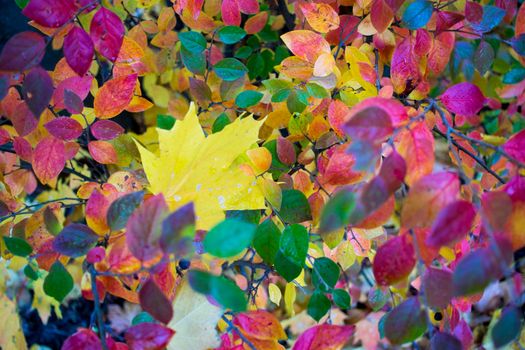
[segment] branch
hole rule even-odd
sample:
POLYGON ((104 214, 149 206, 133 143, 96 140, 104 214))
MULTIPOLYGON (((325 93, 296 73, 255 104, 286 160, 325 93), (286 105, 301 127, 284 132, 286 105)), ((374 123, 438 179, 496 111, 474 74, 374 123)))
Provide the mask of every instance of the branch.
POLYGON ((295 27, 295 15, 294 15, 289 12, 286 0, 277 0, 279 11, 283 16, 284 17, 286 26, 289 31, 293 30, 295 27))
POLYGON ((93 265, 89 265, 89 271, 91 278, 91 283, 92 291, 94 302, 94 310, 97 320, 98 331, 101 342, 102 348, 104 350, 108 350, 108 347, 106 343, 105 325, 104 324, 102 312, 100 308, 100 303, 96 281, 96 277, 97 273, 95 270, 93 265))

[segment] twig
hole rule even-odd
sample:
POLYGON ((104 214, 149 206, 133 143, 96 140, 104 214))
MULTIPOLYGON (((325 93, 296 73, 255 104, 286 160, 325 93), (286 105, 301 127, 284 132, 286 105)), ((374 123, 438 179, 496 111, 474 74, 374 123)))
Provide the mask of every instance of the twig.
POLYGON ((92 291, 94 302, 94 311, 96 316, 98 328, 98 332, 100 337, 101 343, 103 350, 108 350, 108 347, 106 343, 105 324, 104 326, 103 316, 100 307, 100 302, 96 283, 96 279, 97 273, 93 265, 89 265, 89 271, 91 278, 91 283, 92 291))

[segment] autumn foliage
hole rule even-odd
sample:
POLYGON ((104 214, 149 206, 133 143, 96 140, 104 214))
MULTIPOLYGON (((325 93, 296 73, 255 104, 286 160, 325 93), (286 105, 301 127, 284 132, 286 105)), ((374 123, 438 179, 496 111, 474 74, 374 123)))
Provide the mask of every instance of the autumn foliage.
POLYGON ((525 227, 525 9, 524 1, 414 0, 15 0, 32 29, 11 36, 0 52, 0 349, 35 349, 38 344, 26 315, 34 310, 45 332, 77 303, 88 306, 91 314, 56 335, 61 350, 243 350, 319 350, 405 348, 424 349, 523 348, 525 227), (44 58, 51 50, 61 54, 58 62, 44 58))

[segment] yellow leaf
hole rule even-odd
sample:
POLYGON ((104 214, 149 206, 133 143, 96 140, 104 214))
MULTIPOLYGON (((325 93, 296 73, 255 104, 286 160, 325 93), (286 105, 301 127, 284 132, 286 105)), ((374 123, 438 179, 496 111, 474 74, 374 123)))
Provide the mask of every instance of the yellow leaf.
POLYGON ((0 295, 0 312, 2 316, 0 319, 0 348, 3 350, 11 350, 26 349, 27 346, 24 335, 22 331, 21 324, 16 308, 16 304, 5 295, 0 295))
POLYGON ((281 291, 277 285, 273 283, 270 283, 268 287, 269 298, 274 304, 279 305, 282 297, 282 295, 281 291))
POLYGON ((171 209, 175 209, 189 202, 194 202, 196 212, 198 229, 209 229, 223 219, 225 210, 248 210, 265 208, 264 197, 257 184, 254 174, 249 174, 246 169, 235 162, 241 156, 258 140, 258 131, 262 123, 250 117, 236 120, 219 132, 205 137, 197 117, 194 104, 192 104, 183 121, 177 121, 171 130, 156 129, 159 135, 159 153, 155 154, 138 144, 144 169, 150 185, 150 191, 156 194, 163 193, 171 209))
POLYGON ((206 297, 193 291, 185 279, 178 288, 173 305, 174 315, 168 326, 176 332, 167 348, 169 350, 185 350, 189 349, 198 350, 203 350, 218 347, 220 343, 219 335, 216 329, 217 324, 223 313, 222 309, 209 303, 206 297))
POLYGON ((353 246, 350 241, 346 240, 338 245, 336 249, 335 256, 336 260, 341 266, 342 270, 346 270, 354 264, 356 257, 353 246))
POLYGON ((308 23, 315 30, 322 33, 326 33, 330 31, 334 30, 338 28, 340 24, 340 19, 337 13, 330 5, 323 3, 304 3, 301 7, 303 13, 308 23))
POLYGON ((294 305, 296 297, 296 288, 294 284, 290 282, 286 285, 285 290, 284 298, 286 311, 289 316, 294 316, 295 312, 294 309, 294 305))

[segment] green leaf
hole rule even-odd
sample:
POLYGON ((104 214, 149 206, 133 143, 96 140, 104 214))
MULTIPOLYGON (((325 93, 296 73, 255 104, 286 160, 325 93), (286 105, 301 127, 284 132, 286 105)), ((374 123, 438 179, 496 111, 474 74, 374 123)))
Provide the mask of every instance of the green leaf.
POLYGON ((298 224, 294 224, 285 228, 281 236, 279 246, 279 250, 275 258, 275 267, 278 273, 289 282, 298 277, 302 270, 307 254, 309 238, 306 228, 298 224))
POLYGON ((27 5, 29 1, 30 0, 15 0, 15 2, 20 9, 24 9, 27 5))
POLYGON ((414 341, 425 333, 427 325, 425 312, 422 308, 417 297, 410 297, 391 311, 386 317, 384 324, 384 330, 386 338, 394 345, 399 345, 414 341))
POLYGON ((7 248, 13 255, 23 257, 29 256, 33 251, 33 250, 30 244, 28 243, 23 239, 16 237, 3 237, 4 241, 5 244, 7 248))
POLYGON ((281 234, 280 230, 270 218, 268 218, 262 223, 258 226, 253 241, 253 245, 256 251, 263 260, 269 264, 273 264, 276 256, 279 250, 279 246, 281 234))
POLYGON ((39 276, 38 275, 38 267, 36 271, 35 270, 30 264, 29 264, 25 266, 23 271, 25 276, 32 280, 37 280, 39 276))
POLYGON ((182 61, 185 67, 192 73, 197 74, 203 75, 206 70, 206 57, 204 52, 194 51, 189 50, 184 47, 182 47, 180 52, 182 61))
POLYGON ((268 79, 268 80, 261 81, 264 86, 269 92, 272 95, 284 89, 289 89, 293 88, 294 85, 289 81, 280 79, 268 79))
POLYGON ((247 304, 246 295, 234 282, 222 276, 213 275, 207 272, 196 270, 192 270, 188 272, 189 282, 192 288, 199 293, 211 296, 223 307, 231 309, 236 312, 245 311, 247 304))
POLYGON ((281 209, 279 212, 280 215, 286 223, 294 224, 303 222, 312 219, 310 206, 306 197, 301 191, 297 190, 283 190, 282 193, 282 200, 281 209))
POLYGON ((214 69, 217 76, 225 81, 234 81, 243 77, 248 70, 245 65, 238 60, 234 58, 224 58, 215 64, 214 69))
POLYGON ((309 301, 307 309, 307 313, 318 322, 331 308, 331 303, 329 299, 322 293, 316 290, 312 295, 309 301))
POLYGON ((508 344, 515 340, 519 335, 521 331, 522 327, 522 319, 521 312, 514 307, 510 307, 504 310, 500 318, 495 325, 492 330, 491 337, 495 347, 498 348, 503 347, 508 344))
POLYGON ((251 90, 247 90, 242 92, 236 97, 235 102, 236 105, 241 108, 247 108, 258 104, 261 99, 262 99, 263 95, 262 93, 257 91, 251 90))
POLYGON ((221 113, 214 122, 212 128, 212 133, 216 133, 222 130, 226 126, 230 124, 231 122, 229 118, 225 113, 221 113))
POLYGON ((272 97, 271 101, 274 102, 283 102, 287 100, 292 90, 291 88, 283 88, 272 95, 272 97))
POLYGON ((350 307, 350 303, 351 299, 349 294, 346 290, 342 289, 336 289, 332 291, 332 297, 334 302, 340 309, 345 310, 349 309, 350 307))
POLYGON ((218 36, 221 41, 226 44, 234 44, 238 42, 243 39, 246 35, 246 31, 243 29, 237 26, 224 26, 218 30, 218 36))
POLYGON ((242 46, 235 52, 234 56, 239 59, 246 59, 253 53, 253 49, 251 47, 247 46, 242 46))
POLYGON ((231 219, 235 218, 245 222, 257 225, 259 224, 261 217, 261 211, 259 210, 230 210, 226 211, 226 217, 227 219, 231 219))
POLYGON ((515 84, 520 82, 525 79, 525 68, 520 67, 518 68, 514 68, 509 71, 503 76, 502 81, 505 84, 515 84))
POLYGON ((308 101, 307 100, 308 96, 305 92, 301 90, 293 89, 288 97, 287 102, 287 107, 290 113, 301 113, 305 110, 308 105, 308 101))
POLYGON ((433 8, 432 2, 425 0, 417 0, 408 5, 408 6, 403 14, 402 19, 408 29, 413 30, 420 28, 426 25, 432 16, 433 8))
POLYGON ((237 255, 250 245, 256 230, 256 226, 238 219, 226 219, 212 228, 206 235, 203 243, 205 251, 217 257, 226 258, 237 255))
POLYGON ((325 88, 315 83, 308 83, 306 84, 307 92, 308 92, 310 96, 317 98, 325 98, 329 97, 329 94, 325 88))
POLYGON ((205 37, 200 33, 193 31, 189 31, 187 32, 179 32, 178 36, 181 43, 182 47, 188 51, 195 53, 202 53, 206 49, 207 43, 205 37))
POLYGON ((232 281, 224 277, 220 276, 212 279, 211 284, 211 294, 214 299, 221 305, 225 308, 230 309, 235 312, 241 312, 246 310, 247 302, 246 296, 244 292, 232 281))
POLYGON ((155 322, 154 318, 148 313, 144 311, 142 311, 133 318, 131 324, 132 326, 142 323, 150 323, 155 322))
POLYGON ((349 224, 350 217, 356 205, 354 193, 346 189, 342 189, 332 196, 323 208, 320 219, 319 230, 321 234, 328 233, 345 226, 349 224))
POLYGON ((316 259, 313 266, 312 277, 312 281, 314 286, 325 292, 327 292, 334 287, 338 280, 340 274, 340 270, 337 264, 330 259, 325 257, 321 257, 316 259))
POLYGON ((63 265, 57 260, 51 267, 48 274, 45 278, 43 285, 44 292, 49 296, 55 298, 58 302, 62 302, 62 301, 69 293, 73 289, 74 283, 72 277, 63 265))
POLYGON ((264 74, 265 66, 265 61, 261 54, 255 53, 248 59, 247 63, 248 73, 250 80, 257 79, 255 78, 260 77, 264 74))
POLYGON ((176 121, 176 119, 170 115, 166 115, 158 114, 157 117, 157 127, 164 130, 171 130, 171 129, 174 125, 176 121))
POLYGON ((108 224, 112 231, 118 231, 124 228, 127 223, 129 218, 135 209, 142 203, 144 196, 144 191, 137 191, 125 195, 112 202, 107 212, 107 220, 108 224))

